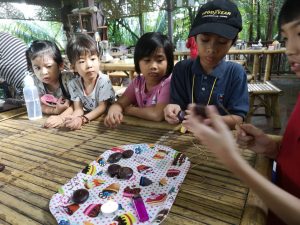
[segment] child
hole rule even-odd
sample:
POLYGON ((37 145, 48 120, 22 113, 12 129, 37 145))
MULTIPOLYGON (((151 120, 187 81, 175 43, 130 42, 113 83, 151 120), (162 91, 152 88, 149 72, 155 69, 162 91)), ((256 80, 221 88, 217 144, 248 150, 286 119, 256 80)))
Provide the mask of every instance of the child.
POLYGON ((107 127, 115 127, 120 124, 123 118, 123 114, 134 116, 145 119, 155 121, 162 121, 164 118, 163 109, 169 102, 170 75, 172 71, 174 63, 173 49, 172 44, 165 35, 157 32, 151 32, 143 35, 138 41, 135 48, 134 57, 135 69, 139 76, 133 80, 124 93, 115 104, 112 105, 109 110, 104 122, 107 127))
MULTIPOLYGON (((251 188, 253 189, 272 211, 268 215, 267 224, 271 225, 294 224, 300 224, 300 174, 299 170, 300 160, 300 96, 291 115, 282 140, 276 142, 260 130, 249 124, 244 124, 237 126, 238 130, 238 143, 243 147, 247 147, 256 152, 276 160, 277 164, 276 178, 275 185, 263 177, 244 161, 236 149, 236 145, 231 133, 214 110, 210 108, 207 111, 212 121, 212 128, 198 122, 198 118, 192 114, 187 116, 184 126, 189 130, 215 153, 221 162, 225 165, 251 188)), ((300 29, 300 6, 299 2, 292 0, 287 0, 284 4, 279 15, 279 28, 286 44, 286 53, 292 69, 300 79, 300 39, 299 35, 300 29)))
MULTIPOLYGON (((0 32, 0 47, 1 51, 0 68, 0 78, 5 80, 4 86, 8 85, 13 88, 14 92, 14 97, 21 97, 23 80, 25 76, 25 72, 27 71, 27 66, 25 54, 27 48, 24 42, 8 33, 4 32, 0 32)), ((8 89, 6 93, 7 97, 9 97, 10 93, 8 89)), ((0 81, 0 86, 2 85, 0 81)))
POLYGON ((26 56, 28 67, 30 71, 34 72, 35 76, 33 76, 35 83, 38 88, 40 96, 41 96, 42 110, 43 113, 51 115, 57 115, 62 114, 59 116, 54 116, 48 118, 44 125, 46 127, 55 127, 60 126, 63 122, 63 117, 68 114, 72 113, 72 107, 70 107, 70 100, 69 102, 70 95, 67 87, 67 83, 73 78, 73 74, 69 72, 62 72, 64 65, 62 57, 60 51, 55 43, 45 40, 37 40, 32 42, 30 46, 26 51, 26 56))
POLYGON ((242 66, 236 63, 231 62, 227 62, 223 59, 235 41, 240 30, 242 30, 242 21, 240 13, 237 7, 233 2, 226 0, 213 0, 205 4, 200 8, 190 31, 189 37, 195 36, 198 48, 199 57, 195 60, 189 59, 178 62, 174 68, 172 75, 171 86, 171 103, 165 109, 165 118, 169 123, 174 124, 179 123, 178 114, 181 110, 186 110, 189 103, 196 103, 204 105, 216 105, 223 119, 229 127, 233 128, 236 122, 241 123, 248 112, 249 106, 247 82, 247 76, 242 66), (227 111, 231 114, 227 116, 227 111))
POLYGON ((66 127, 72 130, 80 129, 85 123, 87 123, 103 114, 106 110, 109 103, 114 99, 115 95, 109 77, 100 72, 100 67, 99 52, 95 40, 87 34, 78 34, 73 39, 68 42, 66 49, 67 55, 74 72, 79 74, 79 76, 70 81, 68 85, 70 91, 71 99, 73 102, 74 111, 71 116, 66 117, 65 124, 66 127))

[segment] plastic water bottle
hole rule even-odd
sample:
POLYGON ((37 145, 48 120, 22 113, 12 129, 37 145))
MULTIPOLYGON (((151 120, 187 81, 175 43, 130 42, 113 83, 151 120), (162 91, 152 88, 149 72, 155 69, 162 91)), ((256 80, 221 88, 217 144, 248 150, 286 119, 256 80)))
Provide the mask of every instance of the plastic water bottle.
POLYGON ((40 100, 37 88, 34 84, 34 80, 33 79, 30 75, 26 75, 24 79, 24 86, 23 90, 24 98, 26 104, 27 112, 29 120, 34 120, 42 118, 42 112, 41 107, 40 100))

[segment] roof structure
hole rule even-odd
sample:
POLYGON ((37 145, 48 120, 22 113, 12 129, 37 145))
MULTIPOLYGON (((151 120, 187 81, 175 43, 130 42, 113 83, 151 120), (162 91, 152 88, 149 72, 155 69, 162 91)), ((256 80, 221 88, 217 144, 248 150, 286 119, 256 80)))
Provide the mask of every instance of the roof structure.
MULTIPOLYGON (((103 12, 104 16, 108 18, 115 19, 126 17, 131 17, 138 16, 146 12, 152 12, 160 10, 174 11, 176 8, 180 8, 193 6, 197 7, 207 1, 205 0, 94 0, 95 4, 99 7, 100 6, 103 12)), ((34 18, 37 19, 44 20, 61 21, 60 9, 64 6, 75 8, 80 8, 86 6, 90 0, 25 0, 5 0, 0 2, 0 18, 5 19, 25 19, 21 13, 12 12, 10 3, 26 3, 26 4, 42 6, 48 13, 44 19, 46 13, 41 14, 41 18, 34 18)))

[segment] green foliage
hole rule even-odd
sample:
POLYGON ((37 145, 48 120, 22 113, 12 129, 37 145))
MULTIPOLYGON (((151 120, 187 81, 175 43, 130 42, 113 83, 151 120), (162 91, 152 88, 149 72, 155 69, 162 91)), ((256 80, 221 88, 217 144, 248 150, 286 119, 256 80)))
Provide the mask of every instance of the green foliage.
MULTIPOLYGON (((158 31, 167 34, 168 32, 168 27, 166 5, 166 1, 161 0, 95 0, 96 4, 100 2, 104 5, 104 11, 107 18, 108 32, 108 36, 110 41, 118 45, 123 44, 130 46, 135 44, 142 32, 158 31)), ((13 22, 7 19, 14 18, 25 19, 24 14, 8 3, 0 3, 0 18, 7 18, 1 21, 0 26, 0 30, 9 32, 23 39, 28 43, 33 40, 40 39, 55 40, 62 50, 65 44, 65 38, 63 35, 61 22, 44 22, 17 20, 13 22)), ((247 41, 251 39, 256 40, 259 34, 262 40, 266 40, 268 28, 269 11, 274 9, 274 20, 271 26, 272 37, 276 36, 278 32, 276 24, 276 20, 280 8, 284 0, 236 0, 243 18, 243 30, 240 34, 239 38, 247 41), (274 1, 275 7, 270 9, 270 1, 274 1), (258 2, 260 6, 260 13, 257 15, 258 2), (256 30, 258 26, 261 30, 256 30)), ((173 16, 173 40, 175 44, 179 40, 186 40, 193 20, 197 11, 197 7, 192 7, 188 6, 189 0, 183 0, 183 5, 178 7, 175 0, 170 0, 175 4, 172 12, 173 16)), ((36 16, 42 20, 61 19, 59 10, 53 8, 41 7, 36 16)), ((64 4, 70 4, 74 7, 83 7, 83 0, 64 0, 64 4)), ((199 4, 205 1, 199 0, 194 1, 199 4)))
POLYGON ((5 20, 5 23, 2 22, 0 26, 0 31, 7 32, 23 40, 24 40, 24 42, 28 44, 32 41, 35 40, 48 40, 56 42, 56 43, 60 49, 64 49, 65 45, 63 41, 62 26, 62 24, 58 22, 33 21, 15 20, 5 20))

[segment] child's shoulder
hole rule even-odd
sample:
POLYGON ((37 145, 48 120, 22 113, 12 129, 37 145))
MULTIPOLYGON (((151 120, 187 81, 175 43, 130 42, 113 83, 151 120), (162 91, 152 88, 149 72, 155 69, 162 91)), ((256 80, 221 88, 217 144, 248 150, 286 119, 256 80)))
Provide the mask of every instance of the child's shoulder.
POLYGON ((110 80, 109 76, 108 75, 101 72, 99 72, 98 80, 110 80))
POLYGON ((66 81, 71 80, 77 77, 78 76, 73 73, 74 72, 68 71, 62 71, 61 74, 61 76, 63 80, 68 80, 66 81))
POLYGON ((243 66, 240 64, 236 62, 230 61, 225 61, 226 66, 232 68, 243 69, 243 66))
POLYGON ((195 59, 194 59, 188 58, 190 59, 185 59, 177 62, 175 65, 175 67, 183 67, 190 66, 194 63, 195 59))
POLYGON ((99 72, 99 74, 97 82, 100 86, 102 85, 106 85, 110 86, 112 85, 109 77, 107 74, 102 74, 104 73, 99 72))

